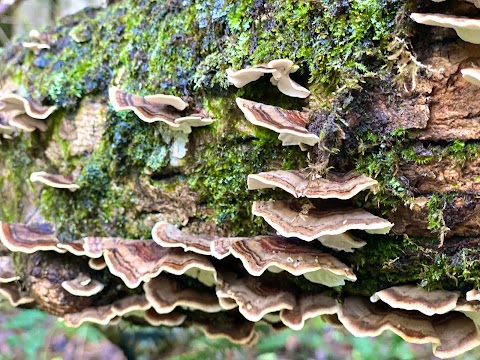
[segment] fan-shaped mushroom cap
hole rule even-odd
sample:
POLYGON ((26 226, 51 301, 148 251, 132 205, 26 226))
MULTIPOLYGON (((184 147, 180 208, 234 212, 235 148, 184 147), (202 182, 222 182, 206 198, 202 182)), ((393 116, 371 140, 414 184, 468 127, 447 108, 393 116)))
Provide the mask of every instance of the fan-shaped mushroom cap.
POLYGON ((0 221, 0 240, 3 244, 6 247, 11 251, 18 251, 26 253, 33 253, 37 251, 43 251, 52 250, 63 254, 66 250, 56 247, 59 242, 54 233, 50 228, 48 224, 43 224, 35 226, 30 226, 18 223, 14 223, 10 224, 0 221))
POLYGON ((8 283, 0 283, 0 295, 4 296, 9 302, 12 306, 16 307, 23 304, 35 302, 34 298, 20 290, 20 285, 16 282, 10 282, 8 283))
POLYGON ((461 39, 468 42, 476 44, 480 44, 480 19, 474 19, 443 14, 430 14, 412 13, 410 16, 415 22, 426 25, 437 26, 449 28, 453 28, 461 39))
POLYGON ((173 130, 178 130, 187 134, 191 132, 191 126, 202 126, 211 124, 214 120, 193 115, 186 117, 182 117, 177 109, 183 110, 187 105, 180 98, 174 99, 175 97, 159 95, 154 95, 143 97, 127 93, 115 87, 109 88, 109 97, 113 106, 116 111, 131 110, 142 120, 149 123, 159 121, 163 122, 170 126, 173 130))
POLYGON ((480 68, 467 68, 461 70, 462 75, 465 80, 477 86, 480 86, 480 68))
POLYGON ((264 172, 257 174, 252 174, 248 175, 247 182, 249 190, 278 187, 293 195, 295 197, 319 198, 326 199, 332 198, 343 199, 349 199, 364 190, 377 186, 378 182, 364 175, 352 173, 344 174, 339 174, 329 173, 327 178, 316 178, 312 180, 305 174, 298 170, 273 170, 275 171, 264 172))
POLYGON ((113 302, 112 304, 98 307, 93 307, 87 308, 77 313, 66 314, 63 318, 65 325, 72 327, 77 327, 86 322, 90 322, 103 325, 107 325, 113 319, 118 316, 122 316, 130 312, 149 309, 152 305, 145 298, 144 294, 139 295, 132 295, 113 302))
POLYGON ((267 66, 261 65, 256 66, 238 70, 227 69, 227 77, 228 81, 232 83, 235 87, 240 88, 246 85, 251 82, 258 80, 262 76, 267 73, 273 73, 277 71, 276 69, 267 66))
POLYGON ((7 283, 15 281, 20 279, 20 276, 16 275, 12 258, 12 254, 4 256, 0 256, 0 283, 7 283))
MULTIPOLYGON (((329 286, 336 286, 344 283, 345 279, 355 281, 356 277, 351 268, 341 262, 331 255, 301 242, 279 236, 258 236, 251 238, 232 238, 228 250, 232 255, 240 259, 244 267, 251 275, 258 276, 262 275, 265 270, 284 270, 296 276, 303 275, 311 281, 329 286), (333 284, 331 279, 335 279, 333 284)), ((215 256, 216 240, 212 244, 212 255, 215 256)), ((226 249, 225 240, 220 239, 226 249)))
POLYGON ((43 106, 32 100, 24 98, 16 94, 8 94, 4 95, 0 95, 0 111, 8 112, 12 112, 16 115, 20 114, 25 113, 29 116, 35 119, 45 119, 49 116, 56 110, 56 106, 43 106))
POLYGON ((310 91, 297 83, 290 78, 289 74, 297 71, 299 67, 294 65, 292 60, 287 59, 279 59, 270 61, 267 66, 278 70, 272 74, 272 78, 270 80, 273 85, 277 86, 282 93, 288 96, 301 98, 305 98, 310 95, 310 91))
POLYGON ((301 210, 297 211, 294 203, 291 204, 285 201, 253 201, 252 214, 263 217, 280 235, 287 237, 297 237, 306 241, 311 241, 325 235, 336 235, 352 229, 365 230, 368 232, 381 233, 387 233, 393 225, 386 220, 376 216, 362 209, 333 209, 321 211, 316 209, 314 210, 309 210, 308 214, 302 214, 301 210))
POLYGON ((217 285, 217 296, 220 298, 232 298, 238 304, 240 313, 249 321, 257 322, 266 314, 286 309, 293 309, 296 302, 295 295, 290 291, 268 283, 263 279, 259 277, 239 277, 232 273, 223 273, 217 285))
POLYGON ((213 293, 203 292, 186 286, 170 277, 160 275, 144 284, 145 296, 157 313, 162 314, 170 313, 178 306, 184 306, 195 310, 199 310, 210 313, 224 310, 219 304, 217 296, 213 293))
POLYGON ((324 294, 311 294, 309 295, 300 295, 300 296, 292 310, 285 309, 281 310, 280 317, 283 323, 294 330, 301 330, 303 327, 306 320, 321 315, 338 313, 338 304, 336 300, 324 294))
POLYGON ((92 280, 89 276, 83 274, 79 274, 77 278, 71 280, 63 281, 61 284, 62 288, 71 294, 78 296, 91 296, 96 294, 103 290, 104 286, 103 284, 96 280, 92 280))
POLYGON ((396 286, 377 292, 371 296, 370 301, 375 302, 381 300, 394 308, 409 310, 416 310, 430 316, 436 314, 443 314, 453 310, 456 306, 459 295, 449 291, 442 290, 428 291, 419 287, 411 285, 405 285, 403 286, 396 286))
POLYGON ((293 145, 300 145, 304 144, 312 146, 319 142, 318 136, 305 129, 308 122, 308 113, 294 110, 288 110, 277 107, 255 102, 240 98, 236 99, 237 104, 244 114, 247 120, 253 124, 264 127, 279 133, 279 138, 284 146, 293 145))
POLYGON ((152 229, 152 237, 155 242, 161 246, 166 247, 181 247, 186 251, 192 251, 199 254, 210 255, 210 250, 211 238, 201 235, 195 235, 185 234, 176 227, 176 226, 166 222, 157 222, 152 229))
POLYGON ((378 336, 385 330, 390 330, 401 337, 406 341, 419 344, 428 343, 441 343, 429 317, 418 312, 394 309, 387 306, 380 306, 377 304, 373 304, 365 298, 355 297, 345 298, 344 302, 339 308, 338 317, 340 321, 350 333, 357 337, 374 336, 378 336))
POLYGON ((254 343, 258 340, 258 335, 254 327, 255 323, 251 322, 240 316, 226 318, 223 313, 212 313, 210 314, 206 314, 193 320, 192 324, 203 332, 208 338, 226 338, 233 343, 245 345, 250 345, 254 343))
POLYGON ((160 314, 156 312, 153 308, 149 308, 151 309, 146 310, 144 316, 145 320, 152 326, 166 326, 173 327, 181 325, 187 317, 187 315, 182 313, 173 311, 167 314, 160 314))
POLYGON ((85 254, 84 248, 84 244, 83 240, 76 240, 74 241, 62 243, 58 243, 57 246, 58 248, 63 249, 77 256, 84 256, 85 254))
POLYGON ((68 189, 74 191, 80 188, 79 185, 72 183, 76 180, 74 175, 67 176, 55 174, 49 174, 45 172, 41 171, 39 172, 33 172, 30 176, 30 181, 33 182, 37 181, 42 183, 48 186, 56 188, 68 189))
POLYGON ((189 269, 196 268, 207 271, 216 276, 215 269, 207 257, 191 252, 185 252, 181 249, 175 248, 163 248, 155 243, 153 240, 130 240, 118 238, 108 238, 86 237, 84 248, 87 256, 98 257, 103 254, 108 267, 111 273, 121 278, 129 288, 135 288, 139 286, 142 281, 146 282, 157 276, 163 271, 178 275, 186 273, 189 269))

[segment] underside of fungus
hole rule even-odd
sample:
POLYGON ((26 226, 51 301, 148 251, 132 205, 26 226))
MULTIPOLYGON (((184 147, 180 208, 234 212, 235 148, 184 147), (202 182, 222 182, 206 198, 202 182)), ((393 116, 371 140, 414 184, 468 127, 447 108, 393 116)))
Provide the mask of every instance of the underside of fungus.
POLYGON ((444 27, 449 28, 453 28, 461 39, 468 42, 476 44, 480 44, 480 20, 464 17, 442 14, 432 14, 412 13, 410 16, 415 22, 426 25, 444 27))
POLYGON ((305 112, 294 110, 288 110, 278 107, 255 102, 237 97, 236 102, 240 109, 244 114, 247 120, 253 124, 259 126, 264 127, 279 133, 278 139, 282 141, 282 145, 286 146, 291 145, 299 145, 303 149, 307 145, 312 146, 318 143, 320 137, 306 130, 309 114, 305 112))
POLYGON ((118 111, 131 110, 142 120, 149 123, 158 121, 163 122, 170 126, 174 130, 182 131, 187 134, 192 131, 191 127, 205 126, 211 124, 213 120, 196 114, 185 116, 180 114, 187 106, 181 98, 167 95, 152 95, 143 97, 125 92, 115 87, 110 87, 109 92, 110 100, 115 110, 118 111))
POLYGON ((76 176, 72 175, 67 176, 56 174, 51 174, 41 171, 39 172, 33 172, 30 176, 30 182, 40 182, 46 185, 51 187, 65 189, 69 189, 70 191, 74 191, 80 188, 80 186, 74 183, 76 176))

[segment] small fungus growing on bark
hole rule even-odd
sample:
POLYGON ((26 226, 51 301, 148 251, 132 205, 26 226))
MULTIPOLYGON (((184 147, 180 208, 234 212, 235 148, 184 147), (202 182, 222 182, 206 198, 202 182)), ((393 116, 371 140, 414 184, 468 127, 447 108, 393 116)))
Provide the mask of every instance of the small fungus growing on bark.
POLYGON ((83 274, 79 274, 75 279, 64 281, 61 284, 62 288, 71 294, 78 296, 91 296, 96 294, 102 291, 105 286, 97 280, 93 280, 88 276, 83 274))
POLYGON ((74 183, 76 176, 74 175, 65 176, 65 175, 54 174, 50 174, 43 171, 38 172, 33 172, 30 176, 30 182, 40 182, 48 186, 56 188, 64 189, 68 189, 71 191, 75 191, 81 187, 74 183))

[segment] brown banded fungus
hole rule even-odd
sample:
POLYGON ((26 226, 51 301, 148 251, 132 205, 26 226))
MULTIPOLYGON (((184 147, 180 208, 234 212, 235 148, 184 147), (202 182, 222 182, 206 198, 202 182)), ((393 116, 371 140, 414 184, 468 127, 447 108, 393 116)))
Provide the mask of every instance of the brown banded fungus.
POLYGON ((11 251, 17 251, 27 253, 33 253, 37 251, 45 251, 52 250, 63 254, 66 250, 58 248, 58 240, 48 224, 44 224, 32 226, 16 223, 9 224, 0 221, 0 242, 11 251))
POLYGON ((222 273, 216 288, 216 293, 219 298, 229 298, 234 300, 238 304, 240 313, 249 321, 256 322, 263 318, 264 315, 286 309, 292 310, 296 303, 295 295, 289 289, 280 287, 278 283, 275 285, 266 281, 262 278, 249 276, 245 277, 232 273, 222 273))
POLYGON ((30 176, 30 182, 40 182, 48 186, 56 188, 64 189, 68 189, 71 191, 75 191, 81 187, 74 183, 76 176, 72 175, 67 176, 56 174, 51 174, 41 171, 39 172, 33 172, 30 176))
POLYGON ((187 315, 179 312, 173 311, 169 313, 165 314, 160 314, 155 311, 154 308, 149 308, 151 309, 146 310, 144 316, 145 320, 152 326, 166 326, 173 327, 181 325, 187 317, 187 315))
POLYGON ((0 295, 6 298, 13 307, 16 307, 23 304, 31 303, 35 301, 35 299, 25 292, 20 289, 20 284, 16 282, 11 282, 7 283, 0 283, 0 295))
POLYGON ((473 19, 469 18, 443 14, 432 14, 412 13, 410 16, 415 22, 426 25, 450 28, 454 29, 459 37, 464 41, 476 44, 480 44, 480 19, 473 19))
POLYGON ((285 201, 253 201, 252 214, 263 217, 280 235, 287 237, 296 237, 306 241, 311 241, 325 235, 334 235, 341 234, 349 230, 364 230, 370 233, 387 233, 393 225, 386 220, 376 216, 362 209, 343 208, 323 210, 311 209, 306 213, 302 213, 301 209, 295 209, 298 204, 285 201))
POLYGON ((211 124, 213 120, 200 115, 195 114, 187 116, 182 116, 180 112, 186 108, 187 104, 181 99, 177 97, 168 95, 152 95, 143 97, 125 92, 115 87, 109 88, 109 98, 115 110, 120 111, 131 110, 142 120, 149 123, 158 121, 166 123, 171 129, 181 131, 187 134, 192 131, 191 127, 203 126, 211 124))
POLYGON ((158 244, 163 247, 181 247, 186 251, 190 251, 204 255, 210 255, 210 245, 212 240, 206 236, 198 235, 192 235, 186 234, 181 231, 175 226, 166 222, 157 222, 152 229, 152 239, 158 244))
POLYGON ((164 314, 172 312, 178 306, 186 307, 193 310, 198 310, 209 313, 218 312, 223 310, 219 303, 217 296, 213 293, 203 292, 189 287, 170 277, 160 275, 144 284, 145 295, 147 299, 158 314, 164 314))
POLYGON ((75 279, 64 281, 61 284, 62 288, 68 292, 73 295, 80 296, 91 296, 96 294, 102 291, 105 286, 97 280, 93 280, 88 276, 84 274, 79 274, 75 279))
POLYGON ((428 291, 419 287, 411 285, 406 285, 402 286, 396 286, 377 292, 371 296, 370 301, 375 302, 381 300, 393 308, 409 310, 416 310, 430 316, 436 314, 444 314, 452 310, 456 307, 457 302, 459 295, 453 292, 442 290, 428 291))
POLYGON ((102 257, 100 258, 93 258, 89 259, 88 264, 91 269, 96 270, 102 270, 106 268, 107 266, 107 265, 104 258, 102 257))
POLYGON ((97 307, 90 307, 76 313, 72 313, 64 315, 63 320, 65 324, 70 327, 77 327, 85 322, 89 322, 102 325, 108 325, 115 317, 120 317, 130 312, 137 311, 144 311, 152 307, 143 294, 140 295, 132 295, 115 301, 111 304, 97 307))
MULTIPOLYGON (((261 276, 267 269, 276 272, 284 270, 296 276, 302 275, 310 281, 328 286, 333 286, 344 285, 346 280, 355 281, 356 277, 351 268, 338 260, 334 257, 302 242, 289 239, 279 236, 257 236, 252 238, 231 238, 231 242, 228 246, 225 239, 219 239, 223 249, 221 257, 230 254, 239 259, 248 273, 254 276, 261 276)), ((216 239, 212 244, 212 255, 216 256, 216 239)))
POLYGON ((291 145, 298 145, 304 150, 306 145, 312 146, 318 143, 319 137, 305 129, 309 119, 309 113, 295 110, 288 110, 278 107, 255 102, 240 98, 236 99, 237 104, 244 114, 247 120, 253 124, 259 126, 264 127, 279 133, 278 139, 282 141, 282 145, 286 146, 291 145))
POLYGON ((377 336, 385 330, 389 330, 397 334, 406 341, 419 344, 432 343, 434 355, 443 358, 453 357, 472 349, 480 344, 480 333, 474 322, 466 316, 457 312, 451 312, 447 314, 428 316, 419 312, 395 309, 382 304, 373 304, 365 298, 353 297, 345 299, 344 303, 340 306, 339 319, 346 329, 354 335, 359 337, 372 336, 377 336))
POLYGON ((306 320, 312 318, 322 315, 330 315, 338 313, 338 304, 336 300, 325 294, 313 294, 305 295, 303 294, 299 296, 293 309, 283 309, 280 313, 280 318, 283 323, 294 330, 301 330, 303 327, 306 320))
POLYGON ((16 94, 8 94, 4 95, 0 95, 0 111, 12 113, 12 117, 21 114, 26 114, 30 117, 36 119, 43 120, 50 116, 53 112, 57 109, 56 106, 44 106, 30 99, 20 96, 16 94))
POLYGON ((216 271, 208 258, 198 254, 190 252, 185 252, 181 249, 167 248, 163 248, 157 244, 152 240, 130 240, 119 238, 108 238, 88 237, 84 239, 85 243, 84 247, 86 255, 95 258, 99 258, 103 255, 110 272, 114 275, 120 277, 129 288, 137 288, 143 281, 147 282, 164 271, 177 275, 183 275, 181 274, 201 276, 197 273, 193 274, 189 274, 188 271, 194 269, 198 269, 209 274, 209 281, 215 281, 216 275, 216 271))
POLYGON ((377 181, 361 174, 350 173, 346 174, 338 174, 331 172, 324 178, 309 179, 308 175, 299 170, 273 170, 275 171, 264 172, 257 174, 249 174, 247 180, 248 189, 252 190, 278 187, 291 194, 296 198, 302 197, 328 199, 332 198, 341 199, 349 199, 366 189, 372 189, 378 185, 377 181))

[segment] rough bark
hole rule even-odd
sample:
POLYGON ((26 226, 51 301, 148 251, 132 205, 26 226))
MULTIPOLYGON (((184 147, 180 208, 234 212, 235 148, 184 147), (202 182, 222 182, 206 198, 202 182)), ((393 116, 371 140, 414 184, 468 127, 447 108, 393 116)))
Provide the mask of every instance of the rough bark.
MULTIPOLYGON (((2 200, 0 219, 9 222, 51 222, 63 242, 87 236, 115 236, 137 239, 150 237, 150 228, 160 219, 176 224, 188 232, 218 235, 250 236, 272 232, 263 222, 251 217, 250 206, 252 199, 289 198, 279 191, 247 192, 245 179, 248 174, 277 168, 294 169, 308 167, 307 154, 294 147, 282 148, 275 135, 247 123, 233 100, 238 96, 291 109, 308 108, 312 113, 309 129, 318 133, 323 130, 327 142, 338 142, 338 125, 344 133, 337 151, 331 153, 318 146, 309 151, 312 168, 327 156, 330 166, 343 171, 356 170, 379 180, 379 192, 357 196, 351 203, 392 220, 396 224, 389 236, 354 234, 368 242, 366 247, 351 254, 334 254, 355 270, 358 280, 334 291, 339 298, 354 294, 366 295, 396 284, 421 284, 429 289, 468 290, 477 286, 480 273, 477 245, 480 238, 480 196, 479 159, 480 119, 479 88, 463 80, 459 69, 479 65, 480 47, 460 41, 453 30, 414 25, 407 17, 410 10, 480 15, 474 4, 395 1, 340 4, 336 1, 304 2, 201 2, 187 5, 183 2, 122 1, 100 10, 90 10, 62 20, 57 27, 42 32, 52 49, 35 55, 14 42, 1 53, 3 93, 17 89, 41 102, 58 106, 46 133, 20 134, 12 140, 2 140, 1 176, 2 200), (212 126, 196 129, 187 137, 169 130, 165 124, 145 124, 131 113, 115 113, 108 105, 107 88, 113 84, 143 95, 162 92, 187 97, 190 106, 207 110, 216 121, 212 126), (295 79, 312 90, 309 102, 280 95, 265 78, 240 90, 227 86, 224 70, 262 63, 277 58, 290 58, 302 67, 295 79), (74 193, 29 184, 27 174, 38 170, 67 174, 78 168, 80 190, 74 193)), ((58 285, 65 260, 70 264, 69 272, 85 268, 87 259, 68 261, 58 254, 19 255, 18 270, 22 285, 35 293, 37 267, 58 273, 44 277, 53 293, 37 296, 38 307, 55 314, 71 313, 71 303, 58 285)), ((103 271, 101 277, 116 285, 106 298, 94 298, 100 305, 126 291, 113 276, 103 271)), ((312 286, 277 273, 278 277, 308 292, 312 286)))

